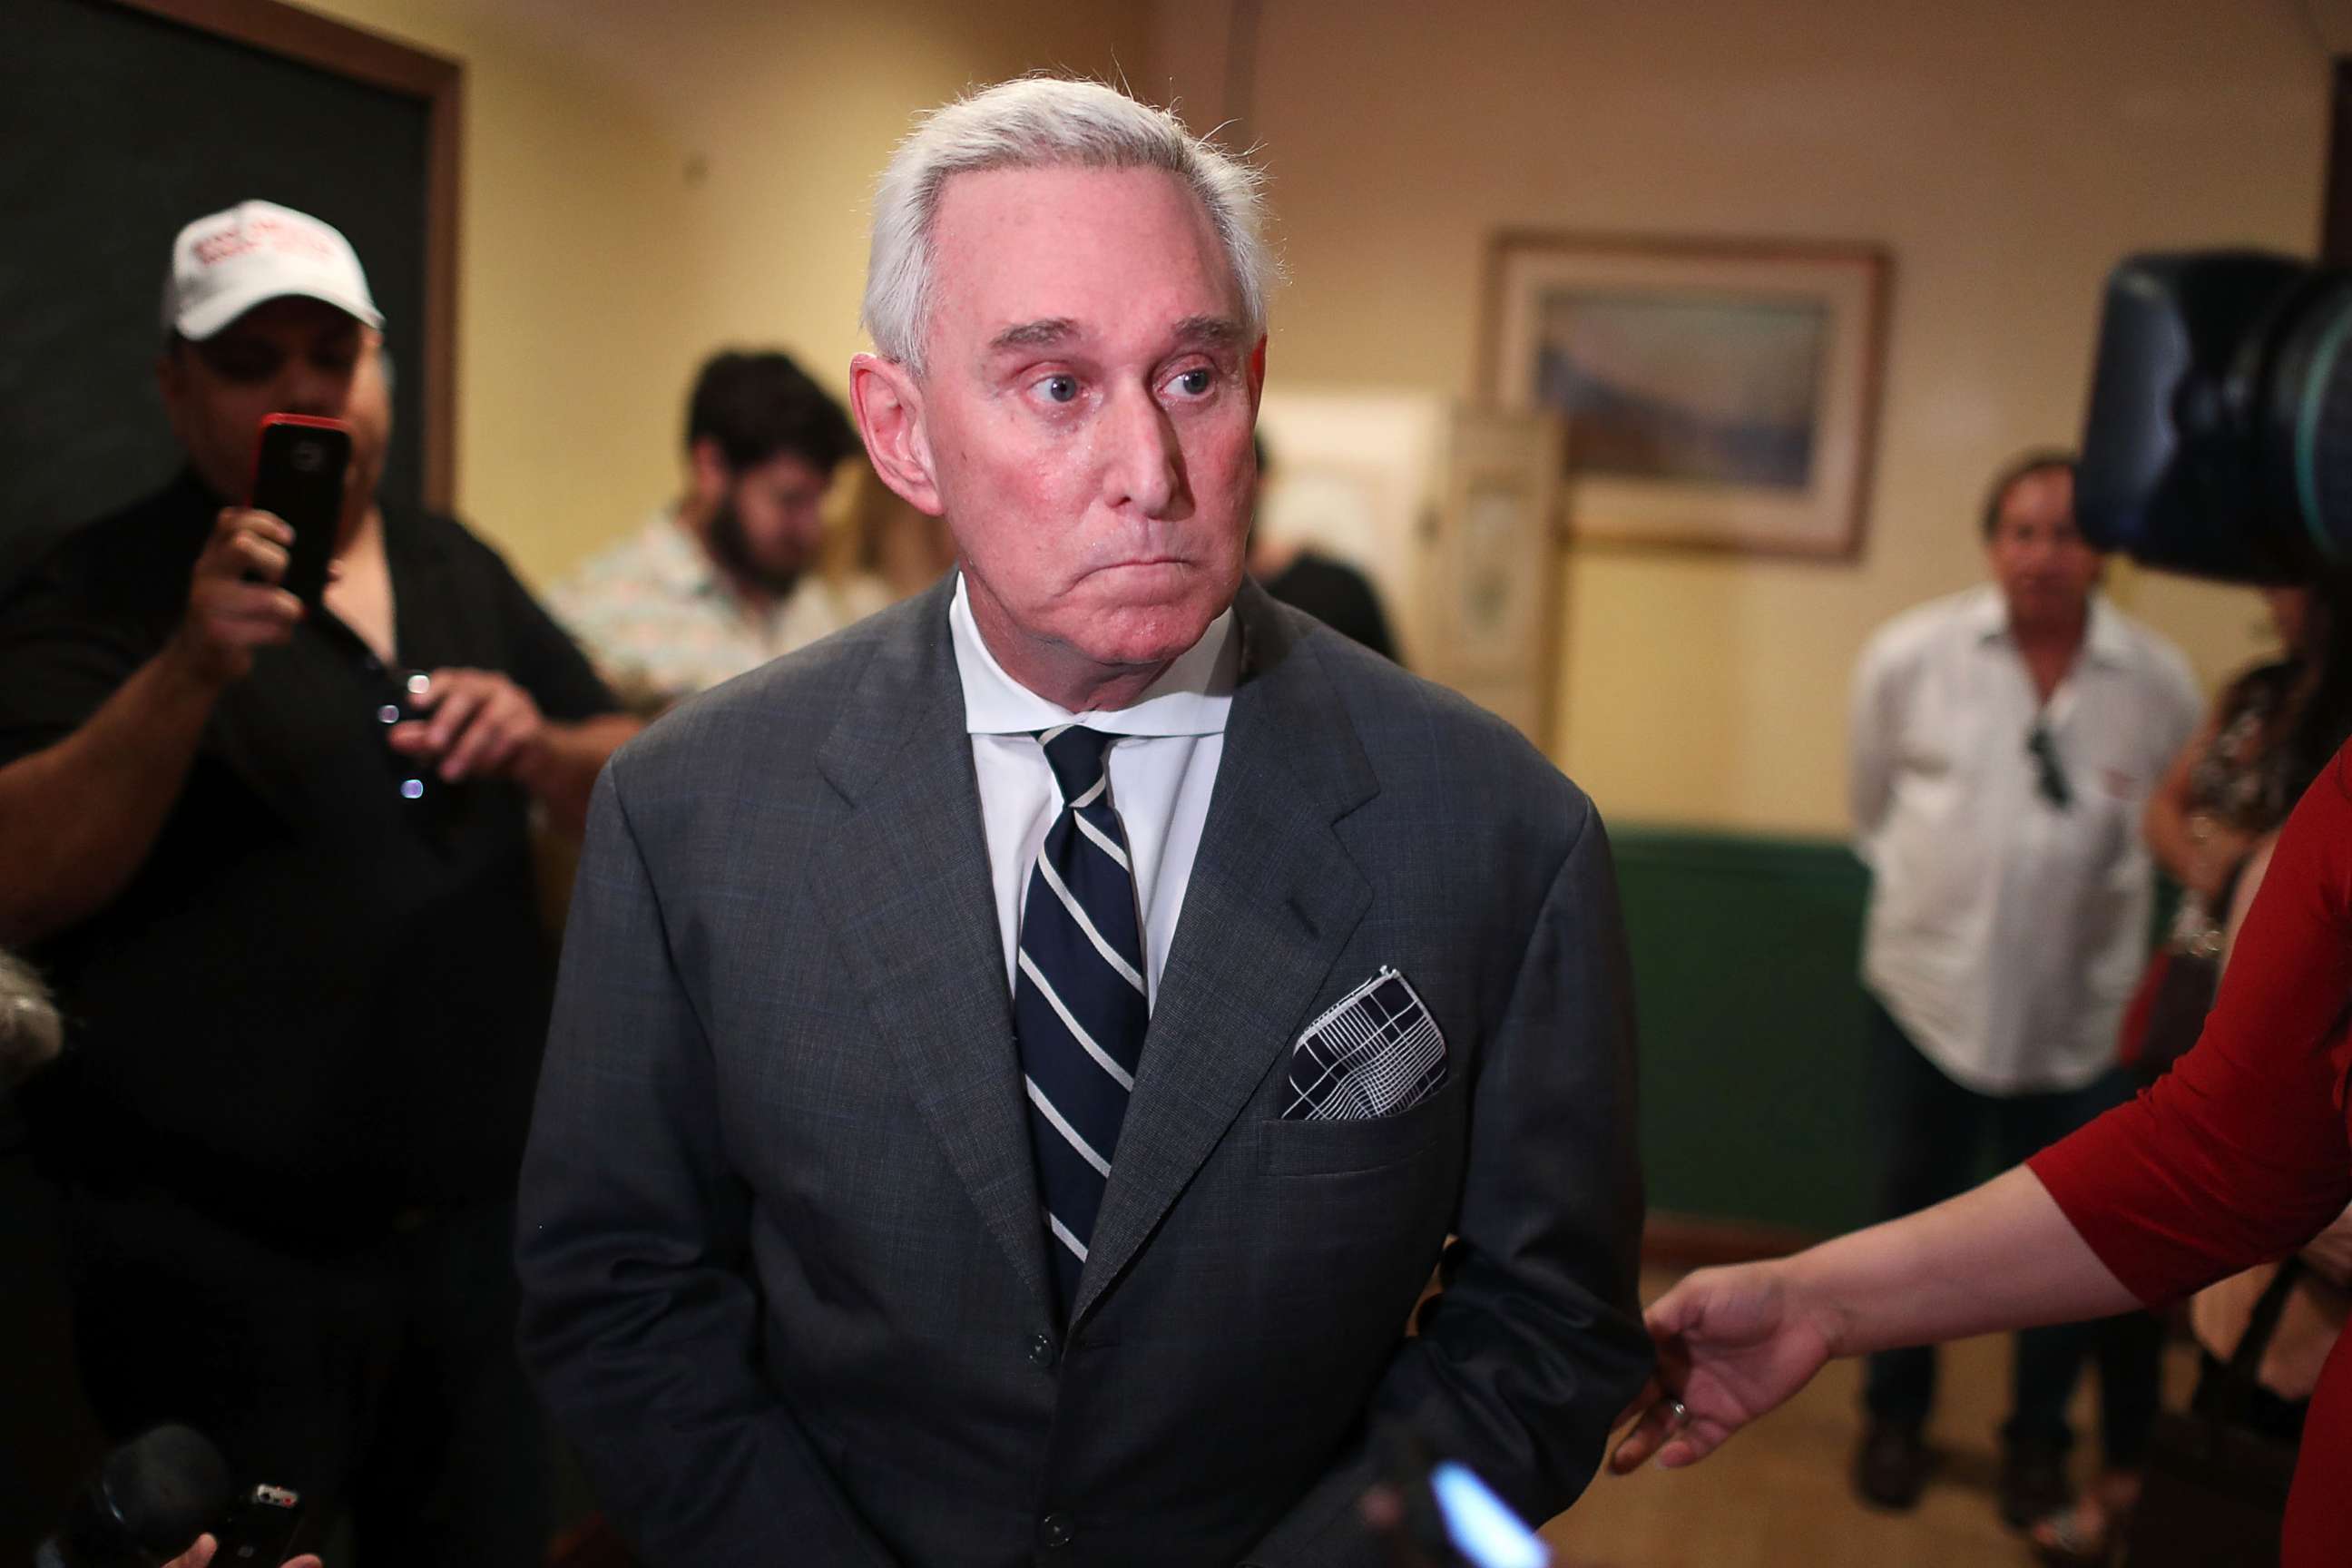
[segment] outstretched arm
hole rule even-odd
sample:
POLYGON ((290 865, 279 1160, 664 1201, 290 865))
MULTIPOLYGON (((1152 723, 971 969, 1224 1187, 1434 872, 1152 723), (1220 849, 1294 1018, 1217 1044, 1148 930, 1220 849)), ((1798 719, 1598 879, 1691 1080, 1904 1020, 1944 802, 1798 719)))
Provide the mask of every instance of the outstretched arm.
POLYGON ((1650 1309, 1645 1321, 1660 1348, 1660 1371, 1632 1409, 1638 1420, 1612 1458, 1612 1469, 1628 1472, 1654 1455, 1669 1468, 1695 1462, 1801 1389, 1829 1359, 2008 1329, 2111 1315, 2138 1303, 2084 1240, 2035 1175, 2021 1166, 1957 1198, 1917 1214, 1828 1242, 1785 1259, 1695 1272, 1650 1309))

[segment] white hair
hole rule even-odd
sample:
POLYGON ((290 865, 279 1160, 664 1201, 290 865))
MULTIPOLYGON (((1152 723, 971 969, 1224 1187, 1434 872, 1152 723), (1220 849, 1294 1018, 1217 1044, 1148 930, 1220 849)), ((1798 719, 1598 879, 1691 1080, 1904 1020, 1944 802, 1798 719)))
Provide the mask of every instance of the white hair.
POLYGON ((1276 267, 1263 235, 1264 210, 1257 172, 1189 131, 1176 117, 1097 82, 1031 76, 974 92, 923 115, 894 153, 877 183, 863 319, 879 353, 921 375, 935 289, 933 232, 942 188, 952 175, 985 170, 1064 167, 1163 169, 1181 177, 1201 200, 1222 245, 1241 294, 1245 325, 1254 338, 1263 332, 1276 267))

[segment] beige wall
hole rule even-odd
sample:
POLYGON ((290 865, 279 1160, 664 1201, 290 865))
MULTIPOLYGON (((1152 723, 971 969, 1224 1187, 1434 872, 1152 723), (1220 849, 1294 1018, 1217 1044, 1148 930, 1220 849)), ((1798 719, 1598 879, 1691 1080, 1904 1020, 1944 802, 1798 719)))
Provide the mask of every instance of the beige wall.
POLYGON ((314 9, 464 61, 467 99, 460 272, 458 500, 462 512, 540 582, 635 523, 675 489, 684 391, 699 358, 723 342, 782 342, 835 392, 846 392, 846 359, 864 343, 856 325, 869 184, 912 113, 971 85, 1049 66, 1103 75, 1145 54, 1144 0, 879 0, 858 5, 687 0, 305 0, 314 9))
MULTIPOLYGON (((1158 0, 1144 89, 1181 96, 1196 124, 1245 112, 1241 135, 1260 142, 1292 284, 1276 301, 1270 376, 1473 395, 1485 238, 1498 226, 1883 242, 1896 258, 1886 383, 1865 558, 1843 566, 1591 553, 1569 563, 1557 757, 1617 819, 1840 832, 1846 671, 1868 630, 1903 605, 1974 581, 1981 567, 1972 531, 1982 482, 2008 453, 2075 433, 2104 271, 2132 248, 2242 242, 2305 250, 2316 233, 2328 72, 2319 39, 2286 0, 2111 0, 1935 5, 1913 0, 1469 0, 1442 8, 1412 0, 1264 0, 1255 49, 1233 71, 1232 0, 1158 0), (1226 102, 1228 80, 1255 79, 1248 103, 1226 102)), ((2121 572, 2116 595, 2181 641, 2210 681, 2249 654, 2259 613, 2250 595, 2121 572)))

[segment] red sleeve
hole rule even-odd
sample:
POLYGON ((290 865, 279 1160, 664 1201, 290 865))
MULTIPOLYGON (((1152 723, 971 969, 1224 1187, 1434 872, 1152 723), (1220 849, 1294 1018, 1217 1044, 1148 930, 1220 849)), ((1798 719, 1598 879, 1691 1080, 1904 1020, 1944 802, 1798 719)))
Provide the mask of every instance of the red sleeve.
POLYGON ((2161 1302, 2299 1247, 2342 1211, 2352 1195, 2352 1165, 2338 1056, 2352 985, 2352 747, 2319 776, 2292 815, 2237 942, 2216 1004, 2196 1047, 2156 1087, 2027 1163, 2092 1249, 2144 1301, 2161 1302))

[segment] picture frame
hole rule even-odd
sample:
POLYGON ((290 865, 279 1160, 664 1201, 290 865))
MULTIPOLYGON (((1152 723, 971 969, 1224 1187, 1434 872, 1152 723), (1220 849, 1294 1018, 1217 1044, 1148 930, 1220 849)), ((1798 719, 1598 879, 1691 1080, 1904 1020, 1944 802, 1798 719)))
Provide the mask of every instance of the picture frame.
POLYGON ((1508 230, 1491 240, 1481 376, 1487 395, 1499 408, 1555 413, 1564 423, 1560 523, 1571 543, 1654 550, 1733 552, 1841 561, 1858 557, 1864 540, 1881 385, 1890 258, 1884 247, 1866 244, 1649 238, 1508 230))

